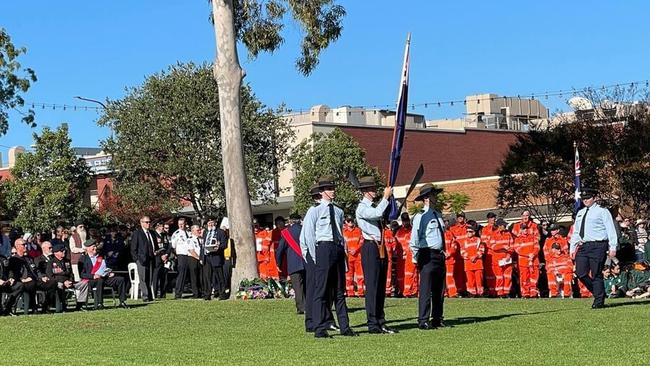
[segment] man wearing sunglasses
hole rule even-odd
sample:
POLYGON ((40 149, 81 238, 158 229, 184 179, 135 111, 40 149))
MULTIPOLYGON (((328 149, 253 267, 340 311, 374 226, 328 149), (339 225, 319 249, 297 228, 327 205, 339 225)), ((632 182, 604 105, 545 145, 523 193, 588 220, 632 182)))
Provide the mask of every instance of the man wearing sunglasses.
POLYGON ((132 258, 136 261, 143 302, 153 301, 152 284, 152 272, 153 262, 155 254, 158 250, 158 246, 156 240, 156 234, 150 228, 151 219, 147 216, 143 216, 140 220, 141 227, 134 232, 131 239, 131 250, 132 258))

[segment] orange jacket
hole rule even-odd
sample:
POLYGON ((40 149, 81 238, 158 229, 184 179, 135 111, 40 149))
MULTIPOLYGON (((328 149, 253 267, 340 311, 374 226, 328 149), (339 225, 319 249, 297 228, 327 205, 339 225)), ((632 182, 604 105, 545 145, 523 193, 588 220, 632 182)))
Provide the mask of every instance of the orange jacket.
POLYGON ((348 255, 355 257, 360 256, 360 250, 363 243, 363 238, 361 229, 359 227, 349 228, 346 225, 343 230, 343 235, 345 239, 348 252, 348 255))
POLYGON ((505 259, 511 257, 513 250, 514 240, 511 234, 506 230, 502 231, 494 231, 491 236, 490 240, 487 244, 487 256, 491 258, 494 261, 505 259))
POLYGON ((479 270, 483 269, 483 257, 485 250, 485 245, 479 237, 466 237, 460 241, 460 249, 461 255, 464 260, 464 268, 466 271, 479 270))
POLYGON ((492 233, 496 231, 495 227, 491 225, 488 225, 482 228, 480 233, 481 241, 486 244, 489 243, 492 233))
POLYGON ((560 253, 555 252, 551 251, 546 257, 546 268, 548 273, 564 273, 573 271, 573 263, 568 253, 568 252, 561 251, 560 253))
POLYGON ((397 242, 397 245, 401 246, 402 252, 402 258, 410 262, 411 262, 412 254, 409 245, 410 240, 411 236, 411 228, 406 228, 402 226, 396 231, 395 238, 397 242))
POLYGON ((457 241, 459 242, 465 238, 467 237, 467 229, 468 225, 466 223, 462 224, 457 223, 449 227, 449 229, 457 241))
POLYGON ((547 238, 545 241, 543 249, 545 257, 546 258, 548 258, 551 254, 551 248, 553 244, 557 243, 561 246, 560 247, 561 252, 565 253, 569 253, 569 247, 567 239, 558 234, 556 238, 552 236, 547 238))
POLYGON ((385 228, 387 229, 384 229, 383 237, 385 246, 387 251, 388 259, 396 249, 396 240, 391 229, 385 228))
POLYGON ((539 249, 540 233, 537 224, 531 221, 528 221, 526 230, 521 228, 522 222, 518 222, 513 226, 512 231, 513 236, 515 236, 514 243, 514 249, 521 259, 527 260, 532 257, 533 259, 537 257, 539 253, 539 249))
POLYGON ((445 251, 447 255, 446 260, 446 264, 451 264, 455 263, 456 259, 460 259, 460 255, 458 243, 453 233, 448 229, 445 233, 445 251))
POLYGON ((255 231, 256 244, 257 260, 260 263, 266 263, 270 262, 270 251, 272 243, 271 234, 271 230, 257 229, 255 231))

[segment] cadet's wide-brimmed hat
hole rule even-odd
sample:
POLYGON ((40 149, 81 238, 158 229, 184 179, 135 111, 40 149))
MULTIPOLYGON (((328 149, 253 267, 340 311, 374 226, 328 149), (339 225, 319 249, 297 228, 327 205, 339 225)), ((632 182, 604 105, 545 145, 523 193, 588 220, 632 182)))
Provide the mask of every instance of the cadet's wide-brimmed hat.
POLYGON ((320 177, 318 180, 317 187, 321 190, 328 187, 336 187, 335 179, 332 175, 328 175, 326 176, 320 177))
POLYGON ((364 176, 359 179, 359 189, 361 190, 372 189, 376 189, 377 186, 374 177, 370 176, 364 176))
POLYGON ((316 195, 320 196, 320 190, 318 184, 313 184, 310 188, 309 192, 311 196, 316 196, 316 195))
POLYGON ((433 194, 438 194, 442 192, 443 190, 434 186, 433 184, 425 184, 421 187, 420 187, 418 196, 414 199, 417 201, 421 201, 426 197, 433 194))
POLYGON ((597 195, 598 195, 598 191, 596 189, 588 188, 584 188, 583 190, 582 188, 581 197, 583 199, 588 199, 592 198, 597 195))

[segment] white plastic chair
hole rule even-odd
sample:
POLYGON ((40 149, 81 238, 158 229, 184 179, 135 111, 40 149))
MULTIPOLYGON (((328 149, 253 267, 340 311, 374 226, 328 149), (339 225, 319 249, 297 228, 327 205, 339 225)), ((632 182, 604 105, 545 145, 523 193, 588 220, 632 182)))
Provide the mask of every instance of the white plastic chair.
POLYGON ((130 298, 136 300, 134 299, 138 299, 139 295, 139 278, 137 268, 137 264, 134 262, 130 263, 129 262, 128 267, 127 267, 131 284, 130 293, 130 298))

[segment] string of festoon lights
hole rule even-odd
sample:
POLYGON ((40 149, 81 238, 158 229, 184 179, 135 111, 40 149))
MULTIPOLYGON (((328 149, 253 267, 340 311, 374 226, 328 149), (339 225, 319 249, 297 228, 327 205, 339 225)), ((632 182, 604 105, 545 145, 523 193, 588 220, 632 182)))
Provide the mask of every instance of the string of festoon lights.
MULTIPOLYGON (((596 87, 592 86, 534 93, 529 93, 504 96, 495 96, 491 94, 488 96, 479 98, 461 99, 435 100, 408 104, 408 108, 414 110, 417 108, 435 108, 448 106, 465 105, 469 103, 474 103, 479 104, 487 101, 517 99, 540 100, 547 100, 553 97, 561 98, 578 96, 589 93, 603 93, 609 90, 625 88, 629 90, 633 90, 637 87, 643 87, 648 88, 650 85, 650 79, 644 80, 613 84, 596 87)), ((55 110, 70 112, 79 112, 98 111, 103 110, 103 107, 61 103, 25 102, 23 107, 31 108, 33 110, 55 110)), ((348 114, 357 113, 364 113, 364 110, 374 110, 395 109, 396 103, 391 104, 382 104, 356 105, 353 108, 357 110, 348 110, 348 114)), ((284 107, 287 116, 302 114, 311 110, 311 107, 299 108, 284 107)))

